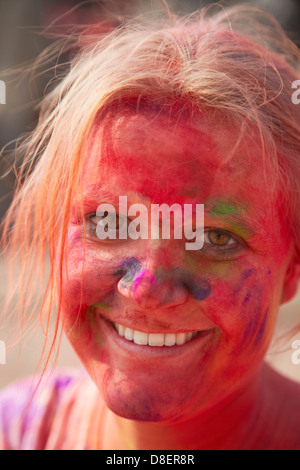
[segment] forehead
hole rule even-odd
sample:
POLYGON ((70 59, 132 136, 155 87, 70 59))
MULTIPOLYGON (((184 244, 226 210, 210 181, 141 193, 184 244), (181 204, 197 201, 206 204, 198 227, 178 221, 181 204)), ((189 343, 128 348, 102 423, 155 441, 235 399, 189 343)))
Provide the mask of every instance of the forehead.
POLYGON ((221 199, 236 200, 239 204, 251 200, 251 205, 262 208, 266 202, 270 202, 270 193, 268 183, 264 176, 260 144, 253 138, 243 138, 237 146, 238 130, 231 128, 229 124, 195 112, 190 116, 160 112, 146 109, 139 112, 127 108, 117 113, 109 112, 104 117, 95 119, 87 140, 83 179, 85 187, 104 187, 121 193, 129 190, 138 194, 154 203, 183 203, 192 200, 201 203, 211 199, 221 199))

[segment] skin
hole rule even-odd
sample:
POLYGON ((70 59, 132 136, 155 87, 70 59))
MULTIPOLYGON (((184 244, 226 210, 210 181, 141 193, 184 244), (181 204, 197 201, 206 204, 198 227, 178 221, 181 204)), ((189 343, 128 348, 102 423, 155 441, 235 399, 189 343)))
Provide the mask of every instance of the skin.
POLYGON ((189 449, 286 448, 297 447, 299 427, 294 418, 294 408, 299 406, 297 386, 276 374, 262 363, 272 336, 279 306, 296 294, 297 272, 293 266, 294 245, 282 220, 275 195, 271 196, 263 176, 260 148, 253 137, 242 141, 233 159, 222 166, 222 159, 228 155, 236 142, 236 132, 228 126, 210 122, 210 117, 194 113, 192 119, 155 113, 148 108, 138 112, 125 108, 117 114, 110 113, 94 122, 86 146, 83 179, 83 194, 86 228, 85 262, 82 276, 83 250, 83 222, 78 211, 80 194, 75 201, 69 226, 67 255, 68 277, 63 279, 63 312, 64 328, 73 347, 102 394, 106 405, 108 431, 104 440, 104 449, 189 449), (213 237, 218 229, 231 233, 227 240, 235 243, 221 247, 206 238, 205 246, 200 251, 186 251, 184 239, 156 240, 98 240, 94 225, 88 217, 104 202, 117 206, 119 195, 128 195, 128 204, 143 203, 150 209, 150 204, 205 203, 205 227, 213 237), (120 338, 110 322, 117 322, 131 328, 150 333, 205 332, 183 346, 159 347, 139 346, 120 338))

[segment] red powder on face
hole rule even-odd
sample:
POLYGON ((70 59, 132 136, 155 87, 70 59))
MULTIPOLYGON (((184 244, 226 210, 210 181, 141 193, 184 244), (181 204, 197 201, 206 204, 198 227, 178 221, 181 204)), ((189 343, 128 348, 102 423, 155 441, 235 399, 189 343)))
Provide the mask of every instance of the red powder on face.
MULTIPOLYGON (((231 251, 206 243, 203 249, 187 255, 184 240, 155 240, 149 239, 100 241, 91 231, 87 232, 84 271, 82 278, 82 237, 73 244, 68 254, 69 264, 69 277, 62 288, 69 305, 64 312, 65 324, 75 335, 71 342, 112 409, 118 414, 136 419, 139 409, 142 419, 145 389, 150 402, 153 419, 168 420, 179 412, 191 417, 199 410, 219 400, 225 389, 230 391, 243 374, 245 381, 261 363, 273 328, 279 301, 278 290, 289 245, 288 235, 277 238, 278 229, 283 230, 280 218, 268 210, 272 203, 261 172, 261 161, 255 144, 244 143, 235 156, 256 163, 244 169, 232 160, 222 165, 234 146, 234 136, 226 127, 215 124, 211 131, 210 122, 199 115, 187 121, 178 117, 146 111, 137 113, 129 108, 117 116, 109 113, 102 119, 94 122, 86 147, 86 159, 83 176, 83 203, 86 216, 96 211, 98 205, 105 203, 116 204, 120 195, 128 197, 128 204, 143 203, 149 209, 152 204, 167 204, 206 203, 205 228, 230 231, 234 241, 240 239, 240 244, 231 245, 231 251), (122 342, 116 340, 113 322, 144 332, 159 334, 186 332, 209 331, 205 339, 199 336, 173 356, 157 349, 149 355, 139 352, 133 342, 127 350, 122 342), (241 231, 235 234, 234 214, 210 214, 214 200, 231 202, 237 207, 243 207, 243 215, 255 229, 256 234, 243 241, 241 231), (75 322, 79 308, 78 286, 81 281, 83 288, 82 305, 93 306, 87 319, 81 308, 81 322, 75 322), (209 295, 197 295, 200 279, 209 285, 209 295), (256 290, 257 285, 263 290, 258 302, 257 295, 250 296, 246 306, 244 300, 247 292, 256 290), (125 259, 135 259, 139 269, 128 272, 129 267, 124 265, 125 259), (253 275, 241 283, 242 275, 252 269, 253 275), (261 330, 268 304, 270 309, 265 328, 261 330), (249 329, 249 318, 252 314, 256 327, 249 329), (259 327, 261 341, 253 349, 259 327), (115 391, 122 380, 122 390, 117 399, 115 391), (105 364, 100 361, 95 369, 97 358, 105 358, 105 364), (186 400, 182 398, 182 383, 185 388, 186 400), (270 268, 273 276, 265 276, 270 268), (247 346, 243 339, 247 331, 247 346), (168 397, 168 406, 162 397, 168 397)), ((75 203, 80 206, 80 194, 75 203)), ((78 224, 74 220, 74 231, 78 224)))

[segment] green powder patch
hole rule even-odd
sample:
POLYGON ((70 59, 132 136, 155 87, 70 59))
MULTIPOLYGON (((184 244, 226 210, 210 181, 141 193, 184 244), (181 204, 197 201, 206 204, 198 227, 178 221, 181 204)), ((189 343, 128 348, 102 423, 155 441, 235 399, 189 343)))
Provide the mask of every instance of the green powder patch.
POLYGON ((217 215, 225 215, 235 213, 237 213, 239 209, 232 205, 228 203, 220 201, 221 202, 216 203, 212 209, 211 208, 210 214, 217 215))
POLYGON ((94 307, 99 308, 105 311, 110 311, 112 307, 104 301, 100 301, 102 302, 99 302, 93 305, 94 307))
POLYGON ((239 214, 245 212, 246 207, 242 206, 235 206, 225 201, 218 201, 213 207, 210 211, 209 214, 220 217, 225 217, 225 225, 224 228, 225 229, 235 233, 241 237, 247 239, 251 237, 251 231, 245 226, 243 222, 239 220, 239 214), (226 216, 228 216, 228 219, 226 219, 226 216))

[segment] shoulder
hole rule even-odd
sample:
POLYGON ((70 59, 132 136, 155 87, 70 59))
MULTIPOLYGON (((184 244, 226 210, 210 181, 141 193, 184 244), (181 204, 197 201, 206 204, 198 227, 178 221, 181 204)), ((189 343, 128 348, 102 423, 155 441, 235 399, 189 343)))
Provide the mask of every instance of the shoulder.
POLYGON ((0 391, 0 449, 5 450, 25 450, 29 449, 36 450, 44 449, 49 438, 58 410, 67 407, 70 401, 74 400, 76 392, 84 379, 84 373, 80 370, 61 370, 52 373, 50 377, 43 379, 40 384, 36 378, 29 377, 13 383, 0 391))
POLYGON ((300 383, 292 380, 280 374, 269 366, 267 366, 264 370, 268 391, 269 391, 266 398, 269 403, 273 405, 274 415, 274 421, 273 434, 278 436, 278 443, 279 450, 300 450, 300 383))

